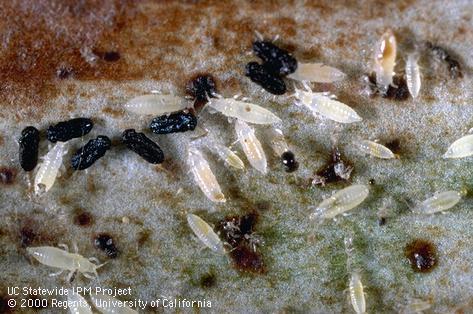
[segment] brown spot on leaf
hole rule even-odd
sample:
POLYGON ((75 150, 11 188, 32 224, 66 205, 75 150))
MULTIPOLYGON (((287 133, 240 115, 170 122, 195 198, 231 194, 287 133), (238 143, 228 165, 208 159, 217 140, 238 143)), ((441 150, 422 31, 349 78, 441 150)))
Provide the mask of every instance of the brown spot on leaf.
POLYGON ((0 167, 0 183, 6 185, 10 185, 14 183, 17 174, 17 170, 14 168, 4 167, 0 167))
POLYGON ((406 245, 404 253, 410 264, 412 268, 415 272, 420 272, 424 273, 432 271, 434 267, 438 264, 438 260, 437 253, 435 245, 430 242, 426 240, 420 239, 416 239, 406 245))

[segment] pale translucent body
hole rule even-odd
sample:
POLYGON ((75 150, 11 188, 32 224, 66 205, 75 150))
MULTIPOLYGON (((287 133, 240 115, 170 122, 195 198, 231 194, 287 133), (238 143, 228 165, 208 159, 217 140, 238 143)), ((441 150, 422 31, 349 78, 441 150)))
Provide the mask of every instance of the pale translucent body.
POLYGON ((66 148, 67 143, 63 142, 57 142, 48 152, 42 159, 35 176, 34 187, 35 193, 38 195, 45 192, 49 191, 55 182, 56 179, 63 161, 63 156, 67 153, 66 148))
POLYGON ((361 279, 358 273, 353 273, 350 279, 349 286, 349 291, 351 303, 353 307, 353 308, 357 314, 366 313, 366 304, 363 285, 361 281, 361 279))
POLYGON ((220 254, 225 254, 225 250, 223 244, 223 243, 219 237, 210 226, 210 225, 198 216, 193 214, 187 214, 187 220, 190 227, 194 233, 205 245, 212 250, 220 254))
POLYGON ((146 115, 161 115, 178 111, 182 110, 187 108, 187 100, 183 97, 173 95, 157 94, 150 94, 136 97, 127 102, 124 107, 129 111, 137 114, 146 115))
POLYGON ((473 155, 473 134, 471 134, 463 137, 457 140, 449 147, 447 151, 444 155, 443 158, 461 158, 468 157, 473 155))
POLYGON ((424 201, 419 205, 414 208, 413 211, 418 214, 432 214, 450 209, 458 203, 461 199, 461 193, 454 191, 447 191, 441 192, 436 194, 432 197, 424 201))
POLYGON ((262 146, 260 142, 256 137, 252 128, 245 122, 237 119, 235 123, 235 128, 238 140, 242 146, 242 148, 250 164, 256 169, 265 175, 267 172, 267 163, 266 156, 263 150, 262 146))
POLYGON ((87 302, 84 297, 77 293, 73 293, 73 290, 69 289, 68 290, 67 298, 69 311, 72 314, 93 314, 92 310, 90 306, 87 302))
POLYGON ((419 314, 426 310, 430 309, 431 307, 431 303, 420 299, 413 299, 401 312, 401 314, 419 314))
POLYGON ((77 253, 70 253, 64 250, 54 247, 46 246, 41 247, 29 247, 25 250, 30 254, 38 261, 42 264, 48 266, 58 268, 62 270, 77 271, 89 277, 93 275, 97 277, 97 271, 98 265, 93 264, 90 260, 77 253))
POLYGON ((310 109, 315 116, 319 114, 327 118, 340 123, 350 123, 359 122, 363 119, 352 108, 343 103, 336 100, 332 98, 328 95, 324 93, 315 93, 311 91, 305 91, 297 89, 296 90, 295 96, 299 104, 303 105, 310 109))
POLYGON ((352 185, 337 192, 330 197, 322 201, 311 215, 310 218, 313 219, 321 218, 322 219, 330 219, 335 217, 340 214, 344 213, 356 207, 360 204, 365 200, 369 193, 369 188, 365 185, 352 185))
POLYGON ((375 63, 374 68, 376 75, 376 82, 378 86, 386 90, 392 84, 393 80, 394 70, 397 51, 397 44, 395 36, 391 30, 387 30, 382 36, 380 40, 375 49, 375 63))
POLYGON ((285 152, 289 151, 289 148, 284 136, 281 130, 272 128, 268 131, 270 138, 271 145, 273 149, 277 156, 280 156, 285 152))
POLYGON ((415 98, 419 95, 421 84, 420 69, 418 63, 418 57, 416 53, 412 53, 408 55, 405 69, 407 85, 410 93, 413 98, 415 98))
POLYGON ((339 70, 335 68, 325 65, 321 63, 298 63, 296 71, 288 76, 290 78, 299 81, 303 81, 323 83, 330 83, 338 81, 345 79, 346 74, 339 70))
POLYGON ((220 186, 207 161, 202 154, 197 148, 193 147, 189 147, 188 154, 188 161, 190 169, 194 176, 195 181, 207 198, 214 202, 225 202, 226 200, 224 195, 221 190, 220 186))
POLYGON ((125 306, 123 302, 115 298, 108 295, 95 294, 91 294, 90 297, 94 306, 100 313, 105 314, 137 314, 138 312, 134 310, 129 307, 125 306))
POLYGON ((220 112, 229 117, 237 118, 244 121, 251 123, 258 124, 272 124, 280 122, 282 120, 270 111, 260 106, 250 103, 245 102, 231 98, 214 98, 209 101, 208 105, 215 110, 220 112))
POLYGON ((391 150, 384 146, 378 143, 372 141, 366 140, 362 140, 360 143, 360 149, 365 153, 378 158, 385 159, 391 159, 396 157, 394 153, 391 150))
POLYGON ((242 170, 246 168, 243 162, 232 150, 225 146, 220 144, 213 144, 212 147, 213 151, 223 160, 224 160, 226 164, 234 168, 242 170))

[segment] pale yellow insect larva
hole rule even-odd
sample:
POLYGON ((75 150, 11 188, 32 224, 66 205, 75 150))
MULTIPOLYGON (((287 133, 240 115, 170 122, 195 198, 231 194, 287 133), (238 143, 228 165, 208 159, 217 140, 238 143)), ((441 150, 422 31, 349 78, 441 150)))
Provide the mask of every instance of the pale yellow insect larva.
POLYGON ((321 63, 298 63, 296 71, 288 76, 290 78, 299 81, 303 81, 323 83, 330 83, 343 80, 346 76, 346 74, 339 70, 333 67, 327 66, 321 63))
POLYGON ((67 153, 66 146, 67 144, 64 142, 57 142, 53 148, 49 150, 47 154, 42 158, 42 161, 38 168, 37 172, 35 176, 34 184, 34 188, 35 194, 39 195, 46 192, 50 190, 54 183, 57 177, 61 166, 63 161, 63 156, 67 153))
POLYGON ((397 51, 397 42, 392 30, 388 29, 382 36, 380 40, 375 49, 375 61, 374 68, 376 75, 376 82, 378 86, 384 90, 388 89, 389 85, 392 85, 397 51))
POLYGON ((431 308, 431 303, 427 301, 425 301, 421 299, 414 298, 404 307, 400 313, 403 314, 419 314, 424 313, 422 312, 431 308))
POLYGON ((340 123, 350 123, 359 122, 363 119, 352 108, 343 103, 333 99, 333 96, 330 96, 324 93, 315 93, 309 90, 307 91, 296 89, 295 97, 298 100, 297 105, 303 105, 310 109, 315 116, 319 114, 327 118, 340 123))
POLYGON ((366 313, 366 303, 363 285, 361 281, 361 279, 359 273, 355 272, 354 272, 351 277, 349 283, 349 291, 351 303, 355 312, 358 314, 366 313))
POLYGON ((226 116, 239 119, 250 123, 257 124, 272 124, 281 122, 281 119, 274 114, 270 111, 258 105, 238 100, 231 98, 211 98, 209 101, 208 106, 222 113, 226 116))
POLYGON ((25 250, 30 254, 38 261, 42 264, 48 266, 60 269, 62 271, 69 270, 71 273, 77 271, 83 274, 87 278, 92 279, 98 277, 97 269, 104 264, 98 265, 91 262, 97 260, 93 258, 88 259, 77 253, 70 253, 55 247, 45 246, 41 247, 29 247, 25 250))
POLYGON ((127 306, 124 302, 106 294, 91 294, 90 297, 94 306, 100 313, 105 314, 137 314, 138 312, 134 310, 127 306))
POLYGON ((437 193, 432 197, 424 201, 420 204, 418 206, 414 207, 412 211, 417 214, 432 214, 450 209, 454 206, 461 200, 462 196, 461 192, 453 191, 446 191, 437 193))
POLYGON ((463 137, 457 140, 449 147, 447 151, 444 155, 443 158, 461 158, 468 157, 473 155, 473 134, 471 134, 463 137))
POLYGON ((137 114, 146 115, 162 115, 182 110, 187 108, 188 104, 187 100, 183 97, 173 95, 165 94, 151 94, 139 96, 130 100, 124 105, 125 109, 129 111, 137 114))
POLYGON ((69 312, 72 314, 93 314, 92 310, 90 306, 87 302, 84 297, 83 297, 72 289, 68 289, 67 292, 67 297, 69 312))
POLYGON ((267 134, 268 134, 270 138, 271 146, 278 157, 279 157, 285 152, 289 151, 289 148, 281 129, 271 128, 267 130, 267 134))
POLYGON ((383 145, 380 144, 372 141, 366 140, 362 140, 359 145, 361 150, 365 153, 377 158, 386 159, 391 159, 396 158, 396 155, 389 149, 383 145))
POLYGON ((266 156, 264 152, 261 144, 259 140, 255 137, 254 129, 250 127, 247 123, 241 120, 237 119, 235 123, 235 128, 238 140, 242 146, 242 148, 250 164, 257 170, 264 174, 268 173, 267 172, 267 163, 266 156))
POLYGON ((310 219, 330 219, 335 217, 340 214, 342 214, 356 207, 364 201, 367 197, 369 193, 369 188, 365 185, 352 185, 337 192, 330 197, 326 199, 321 202, 310 216, 310 219))
POLYGON ((241 170, 245 169, 245 166, 243 162, 237 154, 227 147, 223 145, 215 143, 213 143, 212 146, 212 150, 228 165, 234 168, 241 170))
POLYGON ((209 200, 216 202, 226 202, 226 198, 222 192, 220 186, 207 161, 203 155, 200 150, 193 146, 189 146, 188 151, 188 162, 190 169, 194 176, 196 182, 199 187, 209 200))
POLYGON ((210 225, 197 215, 191 214, 187 214, 187 221, 190 227, 196 236, 209 248, 215 252, 221 254, 226 254, 223 243, 219 237, 210 226, 210 225))
POLYGON ((416 98, 419 94, 421 86, 420 69, 418 63, 418 56, 415 52, 408 55, 406 63, 405 69, 407 85, 410 93, 413 98, 416 98))

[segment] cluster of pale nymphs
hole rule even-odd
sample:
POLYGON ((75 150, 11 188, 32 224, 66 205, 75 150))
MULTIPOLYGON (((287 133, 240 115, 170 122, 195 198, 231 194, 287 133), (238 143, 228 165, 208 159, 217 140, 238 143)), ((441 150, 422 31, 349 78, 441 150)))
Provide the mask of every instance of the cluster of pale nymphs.
MULTIPOLYGON (((278 156, 290 151, 281 130, 275 127, 281 120, 274 113, 245 99, 229 98, 213 94, 208 97, 207 107, 212 112, 219 112, 233 121, 237 141, 240 145, 250 165, 263 175, 267 173, 267 162, 265 153, 252 125, 271 125, 271 145, 278 156)), ((334 95, 312 91, 309 82, 328 83, 343 80, 346 76, 343 72, 335 68, 318 63, 299 63, 296 71, 287 77, 299 83, 305 88, 295 88, 295 103, 310 110, 314 116, 321 117, 345 124, 362 122, 362 118, 349 106, 337 100, 334 95)), ((226 203, 226 198, 206 158, 202 148, 206 147, 221 158, 227 166, 240 170, 245 169, 245 164, 241 158, 229 148, 211 136, 206 136, 190 143, 187 148, 187 162, 197 184, 205 196, 211 201, 217 203, 226 203)), ((354 184, 338 191, 318 205, 310 216, 312 220, 321 221, 337 217, 356 207, 366 199, 369 193, 368 185, 354 184)), ((78 271, 88 277, 96 276, 98 266, 82 256, 52 247, 36 247, 27 249, 42 264, 73 272, 78 271)), ((188 109, 189 101, 184 97, 166 94, 150 94, 137 97, 129 101, 125 106, 128 111, 142 115, 164 115, 188 109)), ((377 89, 386 92, 392 83, 396 63, 397 45, 395 35, 389 30, 383 35, 376 48, 374 62, 377 89)), ((189 213, 187 217, 188 224, 197 237, 208 247, 218 253, 224 254, 228 252, 223 242, 209 224, 196 215, 189 213)), ((432 214, 448 210, 460 201, 462 193, 455 191, 443 191, 413 207, 413 211, 418 214, 432 214)), ((48 189, 52 186, 64 153, 64 144, 58 145, 45 156, 43 165, 38 172, 38 179, 45 182, 35 182, 35 186, 41 183, 48 189)), ((405 71, 408 88, 413 98, 419 95, 421 88, 421 77, 416 54, 410 54, 407 59, 405 71)), ((349 284, 351 302, 356 313, 364 313, 366 309, 364 294, 359 272, 353 272, 349 284)), ((445 153, 444 158, 460 158, 473 155, 473 135, 468 135, 454 142, 445 153)), ((362 140, 359 146, 360 150, 376 158, 387 159, 399 158, 390 149, 374 141, 362 140)), ((412 306, 413 312, 419 312, 429 306, 416 299, 412 306)))

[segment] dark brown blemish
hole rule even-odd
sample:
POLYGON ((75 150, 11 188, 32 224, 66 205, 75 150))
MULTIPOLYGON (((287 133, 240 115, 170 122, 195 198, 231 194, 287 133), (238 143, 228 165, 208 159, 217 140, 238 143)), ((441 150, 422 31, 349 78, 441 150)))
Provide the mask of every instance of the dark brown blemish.
POLYGON ((105 52, 103 56, 103 59, 108 62, 114 62, 119 60, 121 56, 120 56, 119 52, 115 51, 107 51, 109 52, 105 52))
POLYGON ((73 68, 68 66, 61 66, 57 69, 56 74, 59 79, 66 79, 72 76, 73 76, 74 72, 73 68))
POLYGON ((254 251, 250 248, 248 246, 240 245, 230 252, 230 256, 231 256, 234 262, 237 269, 244 272, 258 273, 262 274, 266 272, 262 259, 262 256, 256 251, 254 251))
POLYGON ((394 139, 390 141, 386 143, 385 142, 385 146, 390 149, 393 153, 399 155, 401 150, 401 143, 400 139, 394 139))
POLYGON ((144 230, 139 231, 137 241, 138 246, 141 247, 145 245, 151 241, 151 234, 153 233, 152 230, 148 229, 144 229, 144 230))
POLYGON ((101 233, 95 236, 93 241, 95 247, 105 252, 106 255, 110 258, 115 258, 117 257, 119 252, 116 246, 115 245, 113 238, 108 234, 104 233, 101 233))
POLYGON ((37 236, 37 235, 33 230, 32 228, 28 226, 25 226, 20 229, 20 244, 22 248, 25 248, 31 245, 37 236))
POLYGON ((380 217, 378 220, 379 227, 380 226, 382 226, 386 224, 386 218, 384 217, 380 217))
POLYGON ((203 275, 202 275, 200 279, 200 286, 203 288, 210 288, 216 285, 216 278, 215 274, 211 273, 207 273, 203 275))
POLYGON ((4 185, 10 185, 14 183, 17 174, 17 170, 15 168, 3 167, 4 166, 0 167, 0 183, 4 185))
POLYGON ((406 245, 404 252, 412 268, 415 272, 419 272, 426 273, 432 271, 433 269, 438 263, 437 251, 435 245, 430 242, 426 240, 420 239, 416 239, 406 245))
POLYGON ((254 233, 254 228, 258 220, 258 215, 256 212, 252 212, 243 216, 230 216, 219 222, 217 229, 222 236, 224 241, 232 247, 229 254, 233 261, 235 268, 242 272, 246 272, 260 274, 266 273, 266 268, 264 265, 262 256, 257 249, 259 242, 258 236, 254 233))
POLYGON ((0 313, 10 313, 14 310, 8 304, 8 300, 9 300, 12 298, 8 296, 0 296, 0 313))
POLYGON ((344 159, 340 151, 337 147, 334 147, 332 151, 331 158, 325 165, 316 172, 316 175, 312 182, 313 185, 320 185, 324 186, 326 184, 339 182, 344 181, 348 181, 350 178, 354 169, 354 168, 351 162, 344 159))
POLYGON ((374 72, 366 76, 368 77, 368 84, 370 91, 370 95, 373 97, 380 94, 384 98, 391 99, 399 101, 403 101, 409 99, 409 92, 405 78, 403 76, 397 75, 393 76, 393 81, 392 85, 389 85, 388 90, 384 93, 380 91, 376 84, 376 76, 374 72))
POLYGON ((376 183, 375 179, 372 178, 368 181, 369 185, 375 185, 376 183))
POLYGON ((93 224, 94 222, 94 220, 92 214, 86 211, 79 208, 75 210, 75 214, 73 220, 74 224, 83 227, 87 227, 93 224))

